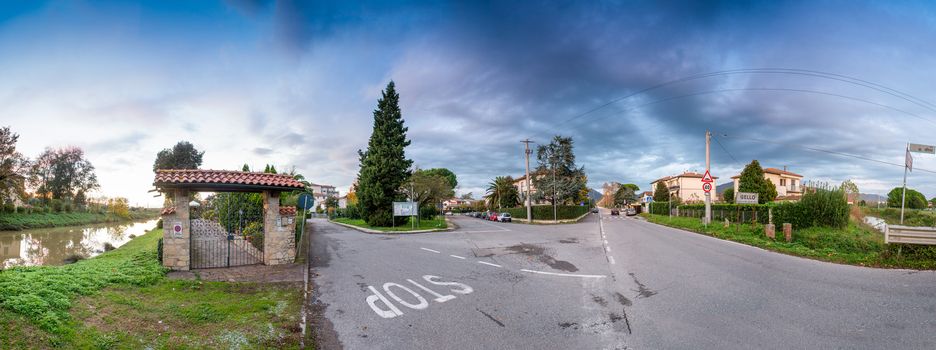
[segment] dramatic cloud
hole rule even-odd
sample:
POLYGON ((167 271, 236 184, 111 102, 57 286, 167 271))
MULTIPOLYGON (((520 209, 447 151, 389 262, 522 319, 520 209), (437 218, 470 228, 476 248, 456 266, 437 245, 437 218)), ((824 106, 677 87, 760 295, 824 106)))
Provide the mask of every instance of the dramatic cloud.
MULTIPOLYGON (((645 188, 654 178, 704 167, 704 132, 711 129, 717 136, 712 149, 713 172, 725 182, 753 158, 771 167, 786 167, 812 180, 837 182, 853 178, 863 192, 884 193, 901 181, 901 167, 802 149, 806 146, 901 164, 906 141, 935 144, 936 103, 930 86, 936 75, 936 6, 926 3, 836 2, 612 2, 384 2, 238 1, 216 4, 138 6, 49 4, 0 10, 0 120, 21 134, 22 149, 36 155, 45 146, 72 144, 83 146, 100 171, 104 194, 129 196, 137 201, 159 202, 146 195, 153 156, 183 138, 206 151, 205 168, 239 169, 241 165, 295 167, 312 181, 347 188, 357 175, 357 150, 366 147, 379 92, 391 78, 397 83, 412 146, 406 151, 419 167, 447 167, 459 174, 460 192, 482 193, 486 183, 496 176, 523 174, 522 138, 546 143, 555 134, 574 136, 579 164, 586 166, 592 188, 606 181, 634 182, 645 188), (814 72, 782 70, 738 71, 747 68, 788 68, 814 72)), ((936 195, 936 181, 930 172, 915 171, 908 182, 930 196, 936 195)), ((915 167, 936 170, 936 156, 917 155, 915 167)))

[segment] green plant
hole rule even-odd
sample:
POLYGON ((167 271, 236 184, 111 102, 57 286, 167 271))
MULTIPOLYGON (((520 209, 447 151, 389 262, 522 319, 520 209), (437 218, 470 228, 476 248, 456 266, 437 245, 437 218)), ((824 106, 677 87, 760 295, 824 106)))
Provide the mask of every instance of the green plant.
POLYGON ((244 228, 243 233, 245 237, 253 246, 262 251, 263 249, 263 244, 264 236, 263 227, 261 222, 251 222, 244 228))

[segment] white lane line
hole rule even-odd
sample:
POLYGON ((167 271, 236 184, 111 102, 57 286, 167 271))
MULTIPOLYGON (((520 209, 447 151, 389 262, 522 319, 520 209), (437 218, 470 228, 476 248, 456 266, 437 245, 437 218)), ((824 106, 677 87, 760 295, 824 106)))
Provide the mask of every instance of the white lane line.
POLYGON ((602 275, 594 275, 572 274, 555 273, 551 272, 539 271, 525 269, 521 269, 520 271, 532 273, 549 275, 569 277, 593 278, 604 278, 608 276, 602 275))
POLYGON ((502 266, 500 265, 487 262, 481 261, 477 261, 478 263, 483 264, 500 268, 502 268, 502 266))
POLYGON ((442 252, 438 251, 435 250, 422 247, 420 247, 420 249, 431 252, 436 253, 440 253, 442 252))
POLYGON ((612 265, 615 264, 615 260, 614 260, 613 256, 608 256, 609 261, 612 265))
POLYGON ((467 258, 455 255, 450 255, 450 257, 451 257, 464 260, 465 259, 467 258))
POLYGON ((609 246, 606 246, 605 248, 606 252, 609 252, 610 254, 611 248, 609 246))

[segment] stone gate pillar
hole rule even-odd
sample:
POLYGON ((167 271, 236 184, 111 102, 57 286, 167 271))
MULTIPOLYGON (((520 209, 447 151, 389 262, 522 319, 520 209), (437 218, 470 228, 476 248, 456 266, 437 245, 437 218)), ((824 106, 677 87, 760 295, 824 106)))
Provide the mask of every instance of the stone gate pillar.
POLYGON ((189 194, 187 190, 183 189, 175 189, 171 193, 166 194, 173 197, 173 206, 164 209, 162 214, 164 235, 163 236, 163 266, 173 270, 190 270, 190 225, 189 194))
POLYGON ((289 264, 293 262, 295 258, 295 249, 294 216, 286 215, 281 214, 279 203, 279 192, 263 191, 264 218, 264 264, 269 265, 289 264))

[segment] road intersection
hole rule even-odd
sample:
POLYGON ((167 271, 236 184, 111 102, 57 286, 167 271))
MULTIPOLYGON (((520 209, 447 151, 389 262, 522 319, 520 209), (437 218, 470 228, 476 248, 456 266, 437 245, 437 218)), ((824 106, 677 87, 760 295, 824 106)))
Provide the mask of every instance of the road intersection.
POLYGON ((404 235, 366 234, 320 220, 312 220, 312 267, 319 347, 327 348, 370 349, 568 349, 699 348, 933 348, 936 344, 936 273, 901 270, 881 270, 832 264, 797 258, 648 223, 633 217, 614 217, 594 214, 575 224, 541 225, 490 222, 466 217, 452 218, 458 229, 450 232, 404 235))

